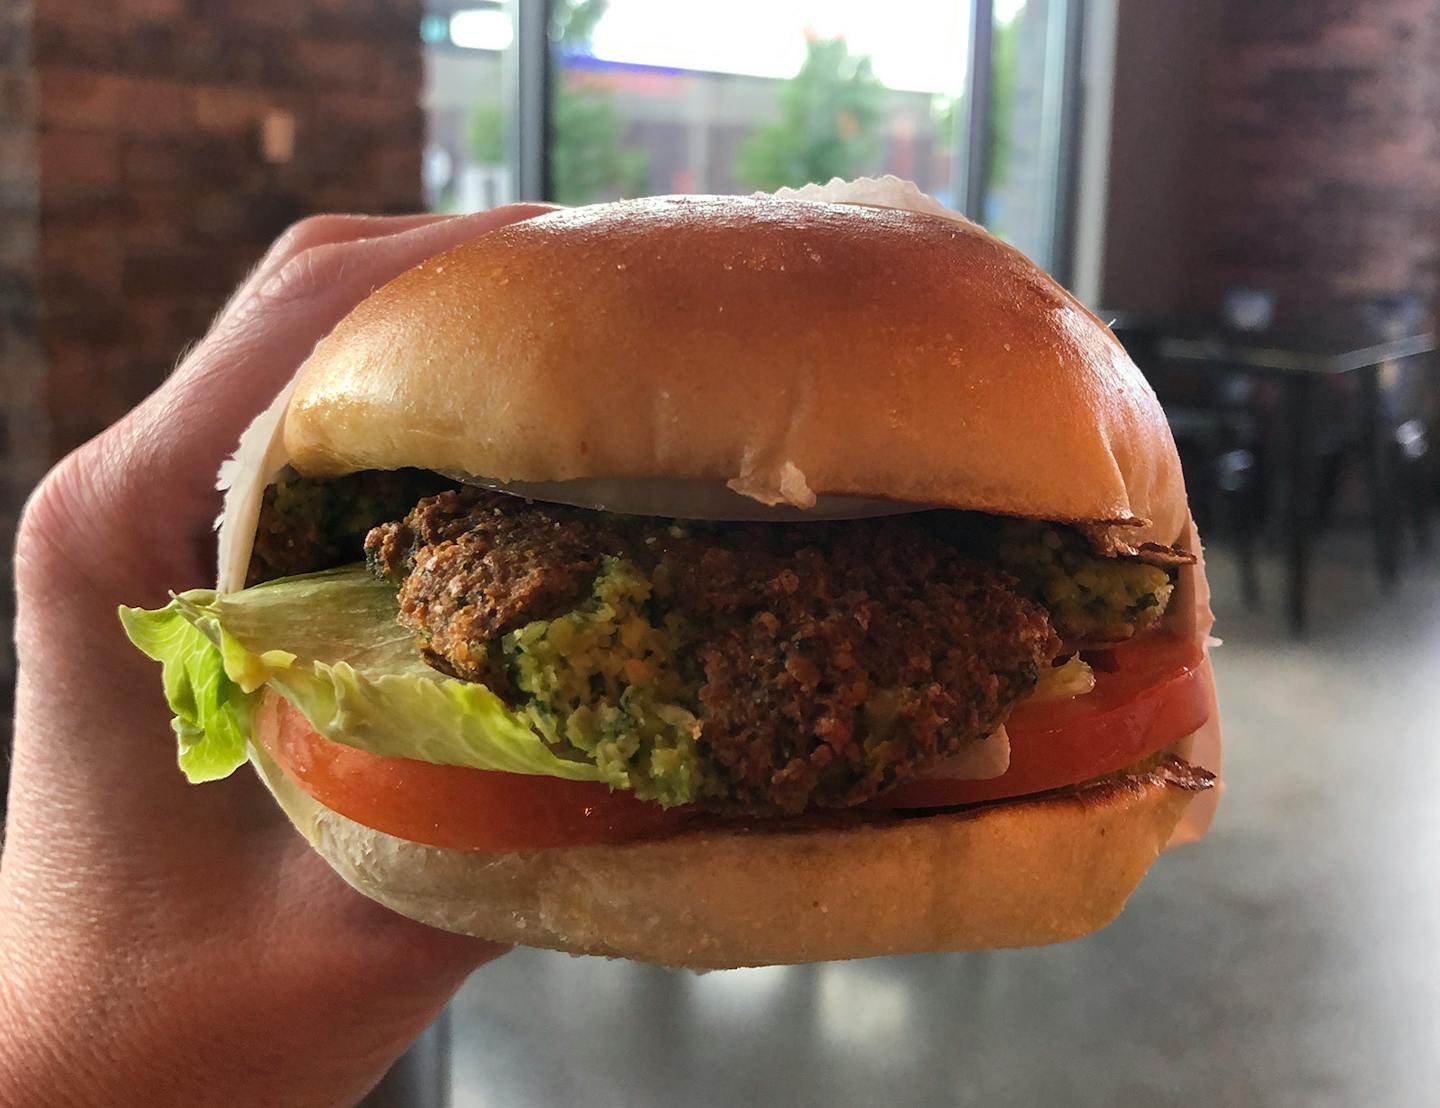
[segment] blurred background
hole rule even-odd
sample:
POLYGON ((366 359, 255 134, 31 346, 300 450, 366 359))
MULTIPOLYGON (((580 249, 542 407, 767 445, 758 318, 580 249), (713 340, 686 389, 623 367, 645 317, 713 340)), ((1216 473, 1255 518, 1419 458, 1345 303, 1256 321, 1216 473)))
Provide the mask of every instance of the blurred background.
MULTIPOLYGON (((476 977, 420 1051, 376 1095, 387 1103, 524 1104, 1433 1104, 1440 1084, 1439 809, 1429 790, 1440 766, 1440 582, 1426 521, 1436 495, 1434 325, 1440 269, 1440 0, 730 0, 726 4, 648 0, 3 0, 0 32, 0 563, 27 492, 57 458, 113 421, 162 380, 266 246, 291 221, 316 211, 464 211, 529 197, 571 204, 650 193, 748 191, 863 174, 896 173, 985 224, 1046 266, 1113 325, 1166 403, 1213 565, 1229 789, 1212 837, 1164 859, 1117 925, 1057 950, 915 958, 699 976, 522 951, 476 977)), ((0 593, 0 719, 10 720, 12 593, 0 593)))

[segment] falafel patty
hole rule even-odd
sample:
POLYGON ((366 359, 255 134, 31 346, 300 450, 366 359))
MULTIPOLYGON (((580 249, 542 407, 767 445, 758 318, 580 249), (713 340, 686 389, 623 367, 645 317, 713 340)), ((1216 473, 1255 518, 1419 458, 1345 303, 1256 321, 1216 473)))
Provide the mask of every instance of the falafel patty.
POLYGON ((371 569, 399 586, 399 620, 416 631, 428 662, 458 677, 485 682, 528 715, 551 741, 601 765, 613 782, 665 803, 693 800, 715 809, 791 813, 813 806, 853 806, 992 733, 1061 648, 1044 608, 1021 595, 1012 577, 962 553, 918 516, 793 525, 668 522, 540 504, 469 488, 424 499, 404 519, 374 528, 365 543, 371 569))

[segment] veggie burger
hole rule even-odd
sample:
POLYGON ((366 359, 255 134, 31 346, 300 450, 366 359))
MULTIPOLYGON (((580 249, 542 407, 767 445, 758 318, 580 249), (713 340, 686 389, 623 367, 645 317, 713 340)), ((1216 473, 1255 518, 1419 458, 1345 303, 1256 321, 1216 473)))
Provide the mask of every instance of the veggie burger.
POLYGON ((121 611, 135 645, 162 664, 184 771, 195 782, 225 777, 249 760, 312 845, 358 890, 420 921, 497 940, 703 968, 1045 943, 1077 937, 1111 921, 1162 848, 1203 833, 1213 807, 1220 746, 1207 650, 1208 594, 1173 441, 1153 393, 1106 327, 1018 252, 908 186, 887 178, 757 197, 656 198, 557 211, 480 236, 405 273, 367 298, 324 339, 227 463, 218 589, 187 592, 159 611, 121 611))

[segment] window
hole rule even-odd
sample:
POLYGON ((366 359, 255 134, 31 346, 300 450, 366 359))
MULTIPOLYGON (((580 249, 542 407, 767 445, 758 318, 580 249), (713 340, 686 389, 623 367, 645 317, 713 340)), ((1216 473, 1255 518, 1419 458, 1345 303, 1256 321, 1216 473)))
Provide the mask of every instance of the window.
POLYGON ((957 199, 957 134, 963 147, 965 118, 956 109, 966 83, 971 12, 964 0, 897 0, 893 3, 821 3, 816 0, 738 0, 706 6, 646 0, 558 0, 553 15, 550 174, 554 198, 573 203, 640 193, 741 192, 891 171, 954 203, 957 199))
POLYGON ((507 203, 516 197, 508 120, 513 114, 507 90, 508 72, 515 63, 514 19, 509 5, 461 0, 446 2, 432 0, 420 28, 426 51, 426 78, 424 98, 428 135, 422 166, 426 196, 431 209, 442 211, 471 211, 507 203))
POLYGON ((1077 59, 1078 14, 1067 0, 995 0, 990 48, 989 103, 981 222, 1047 268, 1064 270, 1065 195, 1069 192, 1069 149, 1076 98, 1072 91, 1077 59))
POLYGON ((520 197, 543 197, 570 204, 657 193, 736 193, 863 174, 894 173, 982 221, 1052 269, 1063 262, 1069 123, 1078 36, 1078 0, 731 0, 724 4, 677 3, 671 0, 433 0, 423 28, 429 48, 427 189, 434 207, 464 211, 520 197))

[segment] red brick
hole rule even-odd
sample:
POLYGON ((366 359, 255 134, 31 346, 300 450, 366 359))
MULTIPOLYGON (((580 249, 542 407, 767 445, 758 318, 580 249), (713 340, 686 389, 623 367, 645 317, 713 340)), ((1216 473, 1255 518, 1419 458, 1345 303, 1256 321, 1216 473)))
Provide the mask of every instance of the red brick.
POLYGON ((118 142, 114 134, 83 131, 41 131, 37 138, 42 201, 112 195, 120 184, 118 142))
POLYGON ((38 74, 39 116, 42 124, 62 128, 80 128, 103 130, 112 127, 125 100, 126 79, 120 77, 65 68, 42 69, 38 74))
POLYGON ((1305 4, 1257 4, 1250 0, 1221 0, 1225 29, 1209 94, 1208 196, 1202 206, 1212 243, 1196 284, 1214 290, 1230 283, 1274 287, 1281 304, 1302 302, 1319 311, 1350 306, 1363 297, 1402 291, 1431 292, 1436 288, 1437 213, 1440 204, 1440 6, 1430 0, 1405 0, 1369 5, 1318 0, 1305 4))
POLYGON ((350 41, 335 41, 317 38, 300 40, 295 46, 296 65, 305 73, 310 86, 325 89, 366 89, 374 87, 377 63, 376 50, 372 44, 350 41))
POLYGON ((307 3, 298 3, 293 0, 247 0, 243 3, 236 3, 232 0, 219 0, 223 6, 225 21, 236 26, 287 32, 299 32, 305 23, 307 3))
POLYGON ((33 76, 28 72, 0 72, 0 126, 12 126, 22 121, 28 122, 32 119, 38 104, 38 94, 33 76))
POLYGON ((33 134, 28 129, 18 128, 0 130, 0 181, 9 184, 34 182, 37 172, 37 153, 33 134))
POLYGON ((194 128, 196 91, 194 86, 179 81, 143 78, 124 78, 118 93, 120 100, 117 107, 116 124, 123 133, 138 135, 181 134, 194 128))
MULTIPOLYGON (((186 7, 186 0, 121 0, 120 9, 121 18, 128 24, 141 24, 174 20, 184 14, 186 7)), ((49 0, 40 0, 43 4, 49 0)))
POLYGON ((51 227, 39 239, 39 260, 45 280, 53 287, 60 280, 72 287, 84 287, 87 295, 120 297, 124 294, 121 279, 122 245, 115 235, 101 231, 74 231, 64 227, 51 227))
POLYGON ((178 144, 140 139, 124 141, 121 151, 121 176, 127 189, 165 184, 169 184, 171 191, 190 169, 190 158, 187 151, 178 144))
MULTIPOLYGON (((32 219, 0 219, 0 273, 11 272, 21 268, 31 270, 36 263, 39 237, 36 222, 32 219)), ((4 327, 0 327, 0 334, 4 334, 4 327)))
POLYGON ((46 404, 56 425, 66 427, 79 434, 81 426, 88 429, 85 438, 108 421, 107 417, 121 400, 113 394, 111 375, 126 357, 111 344, 79 341, 67 336, 53 336, 45 343, 46 373, 44 392, 46 404))
POLYGON ((272 90, 238 87, 202 88, 195 90, 195 120, 200 128, 210 130, 231 130, 257 127, 264 114, 274 106, 277 98, 272 90))
POLYGON ((102 0, 34 0, 32 8, 33 28, 62 27, 70 31, 108 37, 115 35, 114 12, 113 5, 102 0))

